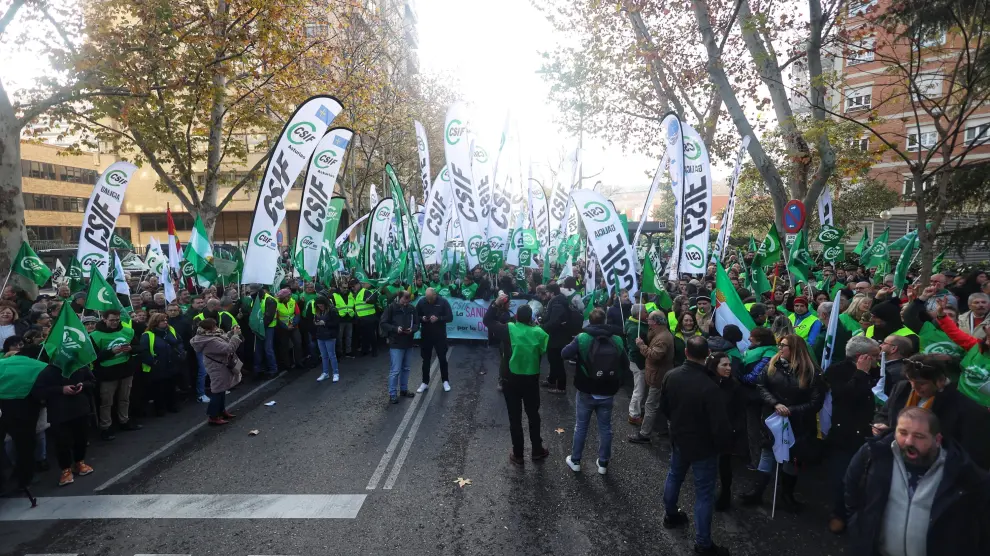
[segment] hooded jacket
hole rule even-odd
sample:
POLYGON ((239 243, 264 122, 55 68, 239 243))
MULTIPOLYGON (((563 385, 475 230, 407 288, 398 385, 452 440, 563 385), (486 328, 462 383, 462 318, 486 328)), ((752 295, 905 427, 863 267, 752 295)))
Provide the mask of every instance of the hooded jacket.
POLYGON ((226 364, 229 357, 236 358, 236 351, 242 340, 240 333, 224 332, 218 328, 211 332, 201 331, 191 339, 191 346, 198 353, 202 353, 205 368, 210 377, 210 389, 212 393, 219 393, 228 390, 239 383, 241 379, 241 373, 233 369, 229 369, 226 364))

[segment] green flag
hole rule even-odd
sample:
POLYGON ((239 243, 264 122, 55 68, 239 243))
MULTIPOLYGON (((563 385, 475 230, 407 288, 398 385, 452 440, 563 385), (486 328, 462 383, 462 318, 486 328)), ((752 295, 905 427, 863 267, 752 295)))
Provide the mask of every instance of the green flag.
POLYGON ((888 239, 890 231, 888 227, 861 255, 861 264, 867 268, 874 268, 884 263, 888 263, 889 259, 888 239))
POLYGON ((658 297, 656 302, 658 306, 666 308, 672 307, 672 301, 662 283, 657 281, 657 277, 652 260, 651 252, 647 252, 643 262, 643 278, 640 287, 642 292, 656 294, 658 297))
POLYGON ((39 287, 45 284, 50 278, 52 274, 51 270, 46 266, 26 241, 22 241, 20 248, 12 264, 12 268, 13 272, 27 278, 33 282, 39 287))
POLYGON ((761 267, 754 265, 749 270, 748 275, 751 289, 756 297, 759 299, 763 293, 771 291, 772 287, 768 279, 766 274, 761 267))
POLYGON ((92 265, 90 275, 90 285, 85 306, 86 309, 101 311, 112 310, 110 309, 123 310, 118 300, 113 286, 111 286, 99 271, 97 265, 92 265))
POLYGON ((133 251, 134 249, 133 245, 128 241, 114 233, 111 237, 110 243, 110 247, 116 249, 128 250, 133 251))
POLYGON ((862 255, 865 250, 868 249, 869 243, 869 234, 868 229, 864 227, 863 234, 860 240, 856 246, 853 250, 853 253, 857 255, 862 255))
POLYGON ((824 225, 822 225, 817 236, 817 240, 822 244, 826 246, 838 245, 846 232, 827 224, 824 225))
POLYGON ((754 266, 769 266, 781 260, 781 252, 780 237, 777 231, 775 221, 771 226, 765 238, 761 243, 757 250, 757 258, 759 265, 754 260, 754 266))
POLYGON ((748 252, 752 253, 756 253, 758 249, 755 239, 753 235, 751 235, 749 241, 748 248, 748 252))
POLYGON ((84 271, 81 264, 74 255, 70 260, 70 265, 68 269, 68 283, 72 294, 80 292, 85 288, 84 275, 84 271))
POLYGON ((952 341, 946 333, 930 322, 924 322, 918 333, 920 348, 920 352, 924 354, 944 354, 956 357, 962 357, 965 352, 959 345, 952 341))
POLYGON ((949 249, 945 248, 935 258, 933 262, 933 273, 937 273, 940 272, 941 266, 943 262, 944 257, 949 249))
POLYGON ((907 284, 907 275, 913 256, 915 250, 918 246, 920 241, 916 231, 906 235, 913 235, 910 240, 902 249, 895 269, 894 284, 898 290, 902 290, 907 284))
POLYGON ((14 355, 8 357, 0 358, 0 399, 10 400, 23 399, 27 397, 33 388, 38 376, 48 364, 29 357, 14 355))
POLYGON ((217 273, 212 264, 213 255, 213 251, 201 217, 197 215, 192 232, 183 252, 183 258, 190 262, 197 278, 205 282, 212 283, 217 281, 217 273))
POLYGON ((789 257, 787 266, 788 270, 794 277, 796 282, 802 281, 807 283, 809 278, 813 277, 811 273, 811 269, 814 265, 813 260, 808 250, 805 230, 803 229, 798 232, 790 249, 789 257))
MULTIPOLYGON (((44 347, 49 356, 51 364, 59 368, 63 376, 67 377, 80 368, 88 365, 97 359, 97 355, 85 328, 76 314, 71 308, 67 307, 60 311, 58 320, 52 328, 44 347)), ((96 265, 91 268, 95 271, 96 265)))
POLYGON ((259 291, 253 302, 253 306, 249 318, 249 328, 261 339, 265 338, 266 332, 264 321, 264 304, 263 302, 265 298, 262 291, 259 291))

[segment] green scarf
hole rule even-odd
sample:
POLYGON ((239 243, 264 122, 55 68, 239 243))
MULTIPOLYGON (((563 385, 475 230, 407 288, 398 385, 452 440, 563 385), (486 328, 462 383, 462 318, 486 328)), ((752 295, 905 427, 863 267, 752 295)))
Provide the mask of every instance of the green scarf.
POLYGON ((766 357, 771 357, 777 354, 778 350, 777 346, 763 346, 761 347, 751 348, 746 351, 743 358, 744 365, 749 365, 758 361, 766 357))

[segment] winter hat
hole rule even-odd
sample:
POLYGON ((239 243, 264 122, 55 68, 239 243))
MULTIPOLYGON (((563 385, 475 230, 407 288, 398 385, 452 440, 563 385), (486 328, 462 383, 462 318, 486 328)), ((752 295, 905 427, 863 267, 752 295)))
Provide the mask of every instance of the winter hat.
POLYGON ((871 309, 871 312, 874 317, 887 323, 897 323, 900 319, 900 312, 898 307, 892 303, 884 302, 875 304, 871 309))
POLYGON ((803 296, 797 296, 793 301, 793 303, 797 304, 798 303, 804 304, 806 306, 808 305, 808 301, 807 297, 803 296))

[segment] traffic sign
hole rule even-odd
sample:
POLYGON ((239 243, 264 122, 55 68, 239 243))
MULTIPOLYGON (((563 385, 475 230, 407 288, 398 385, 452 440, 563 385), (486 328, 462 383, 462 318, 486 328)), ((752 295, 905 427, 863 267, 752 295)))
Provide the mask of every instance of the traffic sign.
POLYGON ((806 210, 804 204, 798 200, 791 200, 784 206, 783 221, 784 231, 787 233, 796 233, 801 230, 805 222, 806 210))

